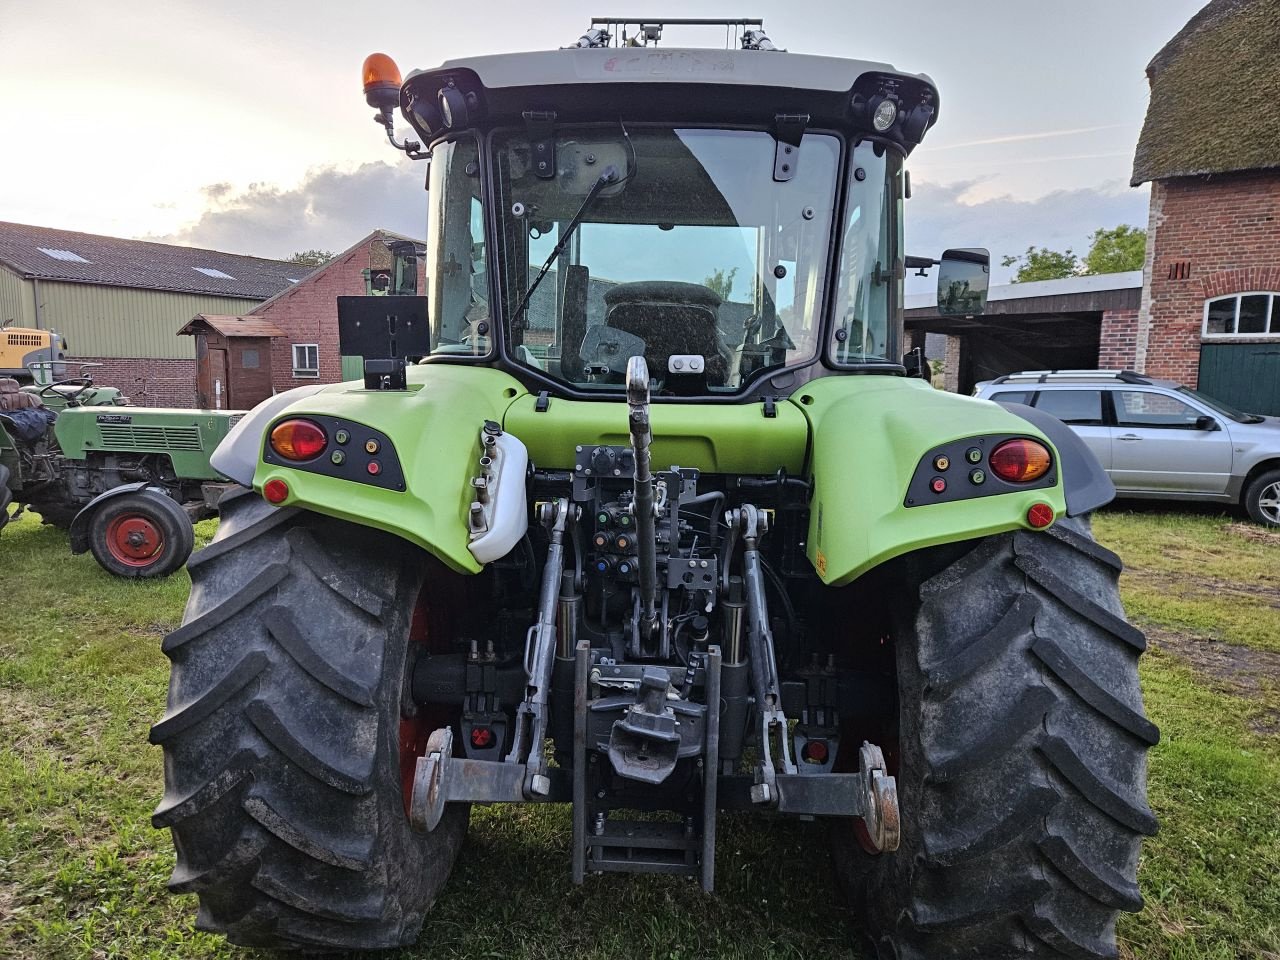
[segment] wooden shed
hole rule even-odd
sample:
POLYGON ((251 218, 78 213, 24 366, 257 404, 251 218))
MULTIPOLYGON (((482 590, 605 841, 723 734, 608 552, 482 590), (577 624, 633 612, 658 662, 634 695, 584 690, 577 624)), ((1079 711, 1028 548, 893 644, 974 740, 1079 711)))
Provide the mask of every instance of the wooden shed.
POLYGON ((194 336, 196 340, 197 406, 207 409, 249 409, 273 394, 270 339, 284 336, 284 332, 271 322, 260 317, 207 314, 198 314, 177 333, 194 336))

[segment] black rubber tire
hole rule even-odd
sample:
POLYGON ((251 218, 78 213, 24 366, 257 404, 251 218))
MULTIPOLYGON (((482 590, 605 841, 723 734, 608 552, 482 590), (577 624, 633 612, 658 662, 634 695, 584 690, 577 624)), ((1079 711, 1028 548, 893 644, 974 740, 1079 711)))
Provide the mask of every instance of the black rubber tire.
POLYGON ((109 499, 96 508, 89 520, 88 538, 91 553, 102 567, 115 576, 132 579, 147 579, 165 577, 180 569, 190 556, 194 546, 194 529, 181 507, 169 500, 161 500, 159 496, 142 493, 122 495, 109 499), (159 531, 163 539, 160 549, 151 557, 135 565, 116 556, 108 542, 108 532, 113 521, 126 516, 142 516, 159 531))
POLYGON ((9 520, 9 508, 14 498, 8 485, 11 473, 7 466, 0 464, 0 531, 6 526, 9 520))
POLYGON ((1087 520, 1061 520, 1043 533, 1021 532, 989 538, 923 582, 895 632, 899 691, 898 786, 902 826, 902 844, 895 853, 868 855, 844 837, 850 877, 882 959, 1116 957, 1115 922, 1120 910, 1138 911, 1143 903, 1135 878, 1141 839, 1158 828, 1146 801, 1146 753, 1160 735, 1144 713, 1136 663, 1146 644, 1142 633, 1125 621, 1117 590, 1120 560, 1093 541, 1087 520))
POLYGON ((1272 485, 1280 484, 1280 469, 1267 471, 1255 478, 1249 485, 1245 493, 1243 500, 1246 511, 1251 519, 1255 522, 1270 527, 1280 527, 1280 523, 1264 514, 1260 502, 1261 493, 1272 485))
POLYGON ((168 887, 174 892, 199 894, 198 929, 222 933, 233 943, 287 949, 382 949, 414 943, 426 912, 446 880, 464 838, 469 810, 452 804, 434 833, 413 832, 405 812, 399 765, 399 728, 412 614, 424 577, 425 555, 389 534, 291 509, 274 509, 252 492, 223 498, 218 536, 189 562, 193 586, 182 625, 163 641, 172 665, 167 714, 151 730, 151 742, 164 745, 166 790, 152 823, 170 828, 179 857, 168 887))

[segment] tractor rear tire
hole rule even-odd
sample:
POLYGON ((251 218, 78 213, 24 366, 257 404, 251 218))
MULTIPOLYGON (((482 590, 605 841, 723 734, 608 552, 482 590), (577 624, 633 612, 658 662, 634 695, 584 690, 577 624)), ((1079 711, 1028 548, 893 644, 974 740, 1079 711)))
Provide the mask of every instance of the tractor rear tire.
POLYGON ((940 572, 916 578, 921 585, 895 632, 898 679, 898 782, 903 842, 896 852, 868 855, 845 835, 847 868, 881 959, 1116 957, 1115 924, 1119 910, 1138 911, 1143 903, 1135 878, 1142 837, 1155 834, 1158 825, 1146 801, 1146 753, 1159 739, 1158 729, 1144 716, 1137 666, 1146 639, 1125 620, 1117 589, 1120 559, 1093 541, 1087 520, 1061 520, 1043 533, 1019 532, 985 539, 940 572))
POLYGON ((384 949, 414 943, 427 910, 449 875, 465 834, 469 809, 455 804, 429 835, 411 830, 404 801, 400 735, 411 659, 410 636, 427 556, 389 534, 301 511, 273 508, 250 490, 225 496, 215 541, 189 561, 192 589, 182 626, 165 638, 162 648, 172 661, 168 711, 150 732, 165 753, 165 794, 152 819, 157 828, 170 827, 178 858, 169 889, 199 894, 198 927, 243 945, 298 950, 384 949))

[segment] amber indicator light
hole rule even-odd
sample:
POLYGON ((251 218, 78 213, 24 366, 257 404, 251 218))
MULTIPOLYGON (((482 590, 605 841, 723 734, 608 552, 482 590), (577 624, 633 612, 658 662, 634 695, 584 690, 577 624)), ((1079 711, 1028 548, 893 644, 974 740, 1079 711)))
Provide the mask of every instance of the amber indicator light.
POLYGON ((989 461, 992 472, 1001 479, 1013 483, 1023 483, 1037 480, 1046 475, 1052 464, 1052 459, 1048 450, 1043 444, 1027 439, 1012 439, 999 444, 991 453, 989 461))
POLYGON ((311 421, 303 419, 289 419, 277 424, 272 430, 270 436, 270 447, 282 458, 293 461, 301 461, 310 460, 322 453, 327 445, 327 436, 321 427, 311 421))
POLYGON ((398 89, 403 81, 397 65, 391 57, 382 53, 374 53, 365 58, 362 68, 363 89, 366 95, 381 89, 394 88, 398 89))

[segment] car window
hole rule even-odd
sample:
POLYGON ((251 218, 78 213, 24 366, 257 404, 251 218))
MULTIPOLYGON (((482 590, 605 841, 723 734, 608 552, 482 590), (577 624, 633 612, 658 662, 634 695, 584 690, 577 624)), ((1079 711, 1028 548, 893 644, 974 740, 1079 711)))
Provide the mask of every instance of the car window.
POLYGON ((1030 404, 1033 396, 1033 391, 1009 391, 1007 392, 1000 392, 992 395, 989 399, 1002 404, 1016 403, 1021 404, 1030 404))
POLYGON ((1046 390, 1040 392, 1035 404, 1036 408, 1048 413, 1068 424, 1083 425, 1103 425, 1102 404, 1102 395, 1100 390, 1046 390))
POLYGON ((1197 420, 1205 414, 1181 400, 1163 394, 1145 391, 1125 390, 1115 392, 1116 420, 1118 426, 1194 429, 1197 420))

